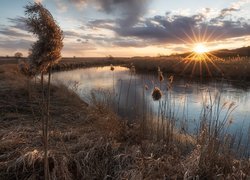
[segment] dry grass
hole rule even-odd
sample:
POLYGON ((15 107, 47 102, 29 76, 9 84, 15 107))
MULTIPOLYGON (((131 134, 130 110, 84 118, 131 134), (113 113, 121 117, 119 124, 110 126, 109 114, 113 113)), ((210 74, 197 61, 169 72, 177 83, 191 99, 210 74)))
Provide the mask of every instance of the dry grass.
POLYGON ((137 71, 143 71, 141 72, 150 71, 156 71, 159 66, 163 72, 169 74, 169 73, 182 76, 194 78, 196 77, 200 78, 201 77, 205 77, 222 78, 231 79, 250 80, 249 71, 250 73, 250 57, 241 57, 222 59, 218 60, 213 58, 212 62, 208 60, 206 62, 204 61, 198 62, 194 60, 185 60, 180 57, 158 57, 152 58, 154 57, 145 58, 141 57, 139 58, 132 58, 128 60, 127 59, 128 63, 133 63, 135 66, 137 71))
MULTIPOLYGON (((89 58, 62 58, 61 62, 53 67, 53 71, 69 70, 79 68, 94 67, 99 66, 120 65, 130 67, 132 63, 138 72, 156 72, 159 66, 162 72, 166 74, 171 74, 188 77, 195 78, 205 77, 220 78, 239 80, 250 80, 250 57, 230 57, 214 59, 209 60, 205 61, 198 62, 191 59, 184 60, 183 57, 170 56, 168 57, 143 57, 121 58, 117 57, 89 58)), ((2 64, 7 64, 11 63, 13 64, 18 63, 16 59, 11 57, 7 58, 1 57, 0 62, 2 64)))
MULTIPOLYGON (((120 119, 110 110, 101 106, 91 106, 81 101, 78 96, 64 87, 52 87, 51 100, 51 116, 49 148, 49 169, 51 179, 152 179, 191 179, 197 177, 204 179, 208 178, 212 179, 223 178, 233 179, 250 178, 250 164, 249 160, 237 160, 231 156, 220 154, 215 159, 211 157, 207 157, 206 162, 214 161, 213 171, 205 171, 206 167, 200 165, 202 152, 200 145, 189 153, 183 152, 181 144, 170 144, 163 141, 155 141, 143 138, 140 129, 139 125, 127 126, 126 122, 120 119)), ((1 126, 0 133, 0 179, 43 179, 43 161, 41 121, 41 100, 40 83, 36 84, 32 81, 31 98, 32 99, 28 100, 28 93, 25 78, 19 74, 15 65, 0 65, 0 82, 1 86, 0 93, 0 122, 1 126)))
POLYGON ((63 70, 79 68, 84 67, 103 66, 107 66, 111 64, 116 65, 122 65, 130 67, 131 63, 135 66, 137 72, 149 72, 156 71, 159 66, 162 72, 182 76, 194 78, 206 77, 221 78, 231 79, 250 80, 250 57, 233 57, 218 59, 212 59, 212 61, 201 61, 201 62, 185 60, 181 57, 172 56, 174 57, 145 57, 123 58, 64 58, 53 70, 63 70))

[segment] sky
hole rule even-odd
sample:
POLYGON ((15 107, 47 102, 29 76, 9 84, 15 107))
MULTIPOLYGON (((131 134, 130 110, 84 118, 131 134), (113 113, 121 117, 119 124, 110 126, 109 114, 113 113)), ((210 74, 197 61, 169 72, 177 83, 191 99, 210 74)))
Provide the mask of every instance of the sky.
POLYGON ((38 2, 42 3, 51 13, 63 31, 64 33, 64 47, 61 54, 65 57, 105 57, 110 55, 116 57, 149 56, 167 55, 175 53, 181 53, 190 51, 194 48, 195 44, 202 43, 210 50, 223 49, 231 49, 250 45, 250 0, 154 0, 28 0, 0 0, 1 4, 0 9, 0 56, 12 55, 16 52, 22 52, 26 57, 31 46, 37 39, 33 34, 28 32, 26 26, 21 20, 25 16, 23 7, 29 3, 38 2))

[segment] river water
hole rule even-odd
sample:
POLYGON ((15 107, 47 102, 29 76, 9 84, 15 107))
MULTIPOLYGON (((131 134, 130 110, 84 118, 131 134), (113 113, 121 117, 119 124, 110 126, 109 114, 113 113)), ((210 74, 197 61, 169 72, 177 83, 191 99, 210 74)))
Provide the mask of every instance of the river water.
POLYGON ((129 69, 124 67, 115 67, 115 71, 111 71, 109 66, 104 67, 97 67, 60 72, 53 73, 53 77, 52 82, 57 83, 61 83, 75 91, 84 101, 91 102, 91 93, 99 101, 110 104, 119 115, 132 121, 140 118, 143 112, 156 116, 159 111, 159 105, 164 110, 164 116, 175 118, 177 122, 185 122, 184 128, 189 132, 196 132, 200 119, 204 116, 209 116, 220 121, 225 121, 225 126, 228 126, 228 131, 233 133, 237 131, 242 131, 246 136, 250 123, 250 84, 233 81, 229 82, 225 80, 216 80, 202 81, 193 79, 173 77, 173 83, 170 85, 169 75, 164 74, 165 79, 162 83, 158 81, 157 72, 149 74, 132 74, 129 69), (152 100, 152 92, 154 87, 158 87, 162 90, 163 96, 160 102, 152 100), (209 115, 206 113, 213 108, 209 115))

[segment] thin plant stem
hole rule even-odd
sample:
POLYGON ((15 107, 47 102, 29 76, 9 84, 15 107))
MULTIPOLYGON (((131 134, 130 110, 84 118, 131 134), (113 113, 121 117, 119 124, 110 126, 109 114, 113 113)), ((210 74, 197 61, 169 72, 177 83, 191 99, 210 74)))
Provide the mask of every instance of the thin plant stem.
POLYGON ((48 87, 47 102, 47 106, 46 111, 47 109, 47 115, 45 123, 45 136, 44 153, 44 170, 45 180, 49 180, 50 179, 49 176, 49 172, 48 155, 48 143, 49 137, 48 130, 49 132, 49 127, 50 111, 49 113, 50 107, 50 93, 51 77, 51 67, 49 68, 48 83, 48 87))

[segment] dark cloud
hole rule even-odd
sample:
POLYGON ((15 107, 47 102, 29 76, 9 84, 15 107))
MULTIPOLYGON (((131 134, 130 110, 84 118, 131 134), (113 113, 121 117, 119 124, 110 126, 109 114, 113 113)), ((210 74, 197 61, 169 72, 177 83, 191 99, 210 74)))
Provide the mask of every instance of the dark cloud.
MULTIPOLYGON (((95 45, 107 47, 111 47, 115 46, 122 47, 144 47, 152 45, 183 43, 189 42, 193 39, 198 38, 200 33, 201 35, 206 34, 210 41, 217 40, 221 40, 229 38, 250 35, 250 25, 248 21, 243 18, 234 19, 228 18, 232 13, 240 10, 234 7, 222 9, 216 18, 210 19, 209 20, 207 14, 212 10, 208 8, 204 9, 204 14, 200 13, 188 16, 180 15, 174 15, 169 12, 162 16, 158 15, 153 17, 141 18, 146 12, 149 0, 66 0, 74 4, 93 3, 97 4, 100 9, 99 10, 108 14, 112 13, 120 15, 113 19, 97 19, 89 21, 81 27, 80 31, 64 31, 65 38, 75 39, 75 45, 71 47, 66 47, 67 50, 77 48, 77 46, 82 46, 80 48, 95 49, 95 45), (96 28, 107 29, 113 31, 115 35, 110 36, 106 34, 85 34, 96 28)), ((12 24, 8 27, 4 27, 0 28, 0 34, 10 37, 16 37, 20 39, 30 39, 31 35, 27 33, 27 29, 22 17, 16 18, 9 18, 9 20, 12 24)), ((31 43, 30 41, 23 42, 25 46, 22 46, 19 41, 15 44, 14 42, 7 42, 1 41, 1 46, 11 47, 9 46, 17 47, 17 46, 29 48, 31 43)))
MULTIPOLYGON (((111 37, 104 34, 83 34, 70 31, 68 31, 64 32, 68 35, 71 35, 71 38, 75 38, 78 43, 86 44, 89 43, 94 43, 107 47, 111 47, 115 46, 122 47, 145 47, 149 45, 150 43, 146 41, 138 39, 139 38, 132 38, 126 37, 124 38, 120 36, 114 36, 111 37)), ((105 21, 99 21, 102 22, 105 24, 105 21)), ((103 26, 101 25, 100 25, 101 27, 103 26)))
POLYGON ((199 14, 200 15, 195 15, 190 17, 184 16, 175 16, 169 17, 168 15, 164 16, 156 16, 152 18, 149 18, 144 21, 140 22, 141 26, 136 26, 125 28, 119 28, 113 29, 121 36, 127 36, 127 37, 131 36, 136 37, 142 39, 147 39, 152 40, 158 42, 183 43, 182 40, 184 41, 188 40, 189 35, 192 39, 195 33, 196 35, 199 31, 198 25, 202 22, 203 18, 203 16, 199 14))
POLYGON ((24 37, 28 38, 26 37, 30 37, 32 36, 27 33, 27 26, 25 25, 24 18, 22 17, 19 17, 15 18, 8 18, 8 19, 11 24, 10 26, 6 27, 4 26, 0 27, 0 34, 5 35, 11 37, 15 37, 20 38, 24 37))
POLYGON ((139 20, 136 25, 132 26, 121 27, 119 23, 120 18, 115 20, 107 19, 98 19, 90 21, 86 24, 86 29, 90 29, 101 28, 111 30, 115 32, 116 36, 112 37, 102 34, 95 35, 91 34, 80 34, 72 32, 65 32, 65 34, 74 35, 76 39, 82 39, 83 42, 87 40, 94 42, 100 45, 107 46, 134 47, 145 47, 150 45, 169 44, 180 44, 189 42, 194 41, 206 41, 223 40, 228 38, 239 37, 247 35, 250 35, 250 25, 243 17, 233 21, 231 20, 220 19, 216 24, 213 20, 208 20, 204 14, 198 14, 190 16, 174 15, 170 15, 172 14, 167 12, 165 16, 155 16, 151 18, 144 18, 144 20, 139 20), (202 38, 206 33, 206 37, 202 38))
MULTIPOLYGON (((121 27, 119 23, 116 22, 120 20, 118 19, 115 20, 106 19, 90 21, 87 25, 91 28, 102 28, 112 30, 121 38, 134 38, 135 41, 127 43, 123 41, 117 41, 115 44, 118 46, 129 46, 133 44, 133 42, 135 46, 144 46, 140 44, 147 42, 148 44, 149 42, 153 45, 161 43, 182 43, 189 42, 196 39, 201 41, 204 40, 208 41, 219 40, 230 38, 243 36, 250 35, 250 26, 244 18, 240 18, 236 20, 227 20, 223 18, 219 15, 216 22, 214 22, 214 19, 210 20, 206 19, 205 15, 201 14, 192 15, 192 16, 171 15, 171 14, 167 12, 165 16, 155 16, 151 18, 147 18, 139 21, 135 26, 131 26, 121 27), (199 39, 199 35, 201 37, 206 33, 206 39, 199 39), (143 43, 140 41, 144 39, 143 43)), ((225 13, 232 10, 227 10, 225 9, 221 11, 225 13)), ((102 41, 103 40, 108 37, 101 37, 102 41)))
POLYGON ((225 8, 221 10, 219 15, 211 20, 211 22, 215 23, 223 19, 227 16, 231 16, 233 12, 240 11, 240 9, 237 9, 233 7, 229 8, 225 8))
POLYGON ((115 41, 112 43, 114 46, 125 47, 137 47, 141 48, 139 47, 144 47, 148 46, 148 43, 146 42, 144 42, 140 40, 127 40, 126 39, 122 40, 115 41))
POLYGON ((241 9, 237 9, 232 7, 230 8, 226 8, 222 9, 220 14, 219 17, 221 18, 223 18, 227 15, 229 15, 233 12, 238 11, 241 9))
POLYGON ((65 38, 70 37, 78 37, 79 35, 79 33, 72 31, 64 31, 63 33, 65 37, 65 38))
POLYGON ((146 13, 149 1, 150 0, 99 0, 98 3, 100 3, 102 10, 106 12, 107 13, 117 12, 121 12, 121 19, 119 22, 121 27, 126 26, 131 26, 135 24, 136 24, 140 17, 141 17, 146 13))
POLYGON ((114 13, 119 15, 120 20, 119 23, 121 27, 127 26, 131 26, 135 24, 136 24, 140 17, 141 17, 146 13, 148 5, 150 1, 151 0, 68 0, 69 2, 74 3, 79 5, 85 3, 93 3, 97 5, 100 9, 99 10, 108 14, 114 13))
POLYGON ((87 25, 88 27, 92 29, 97 28, 111 29, 112 31, 114 28, 114 26, 116 22, 115 20, 107 19, 103 20, 105 19, 96 19, 98 20, 93 20, 88 22, 87 25))
POLYGON ((18 17, 16 18, 8 18, 9 22, 10 22, 13 24, 9 27, 15 27, 13 28, 19 29, 24 31, 28 31, 28 28, 25 22, 25 18, 23 17, 18 17))
POLYGON ((33 42, 28 40, 22 39, 18 40, 2 40, 1 39, 0 44, 3 49, 13 50, 14 51, 18 49, 22 49, 27 51, 30 47, 30 46, 33 42))
POLYGON ((6 28, 1 28, 0 30, 0 34, 13 37, 19 37, 17 38, 24 37, 32 37, 28 34, 23 32, 18 31, 20 30, 10 28, 10 27, 6 28))
MULTIPOLYGON (((182 43, 188 41, 191 39, 198 39, 200 35, 207 34, 206 36, 211 38, 205 40, 222 40, 228 38, 250 35, 250 25, 244 21, 236 20, 237 21, 222 20, 218 23, 214 24, 212 21, 208 22, 204 22, 204 17, 199 14, 187 17, 189 16, 173 16, 169 17, 168 15, 164 16, 156 16, 152 18, 149 18, 142 22, 140 22, 141 26, 136 26, 124 28, 117 27, 113 30, 121 36, 126 37, 136 37, 142 39, 146 39, 157 42, 162 43, 182 43)), ((198 40, 204 40, 203 38, 198 40)))

